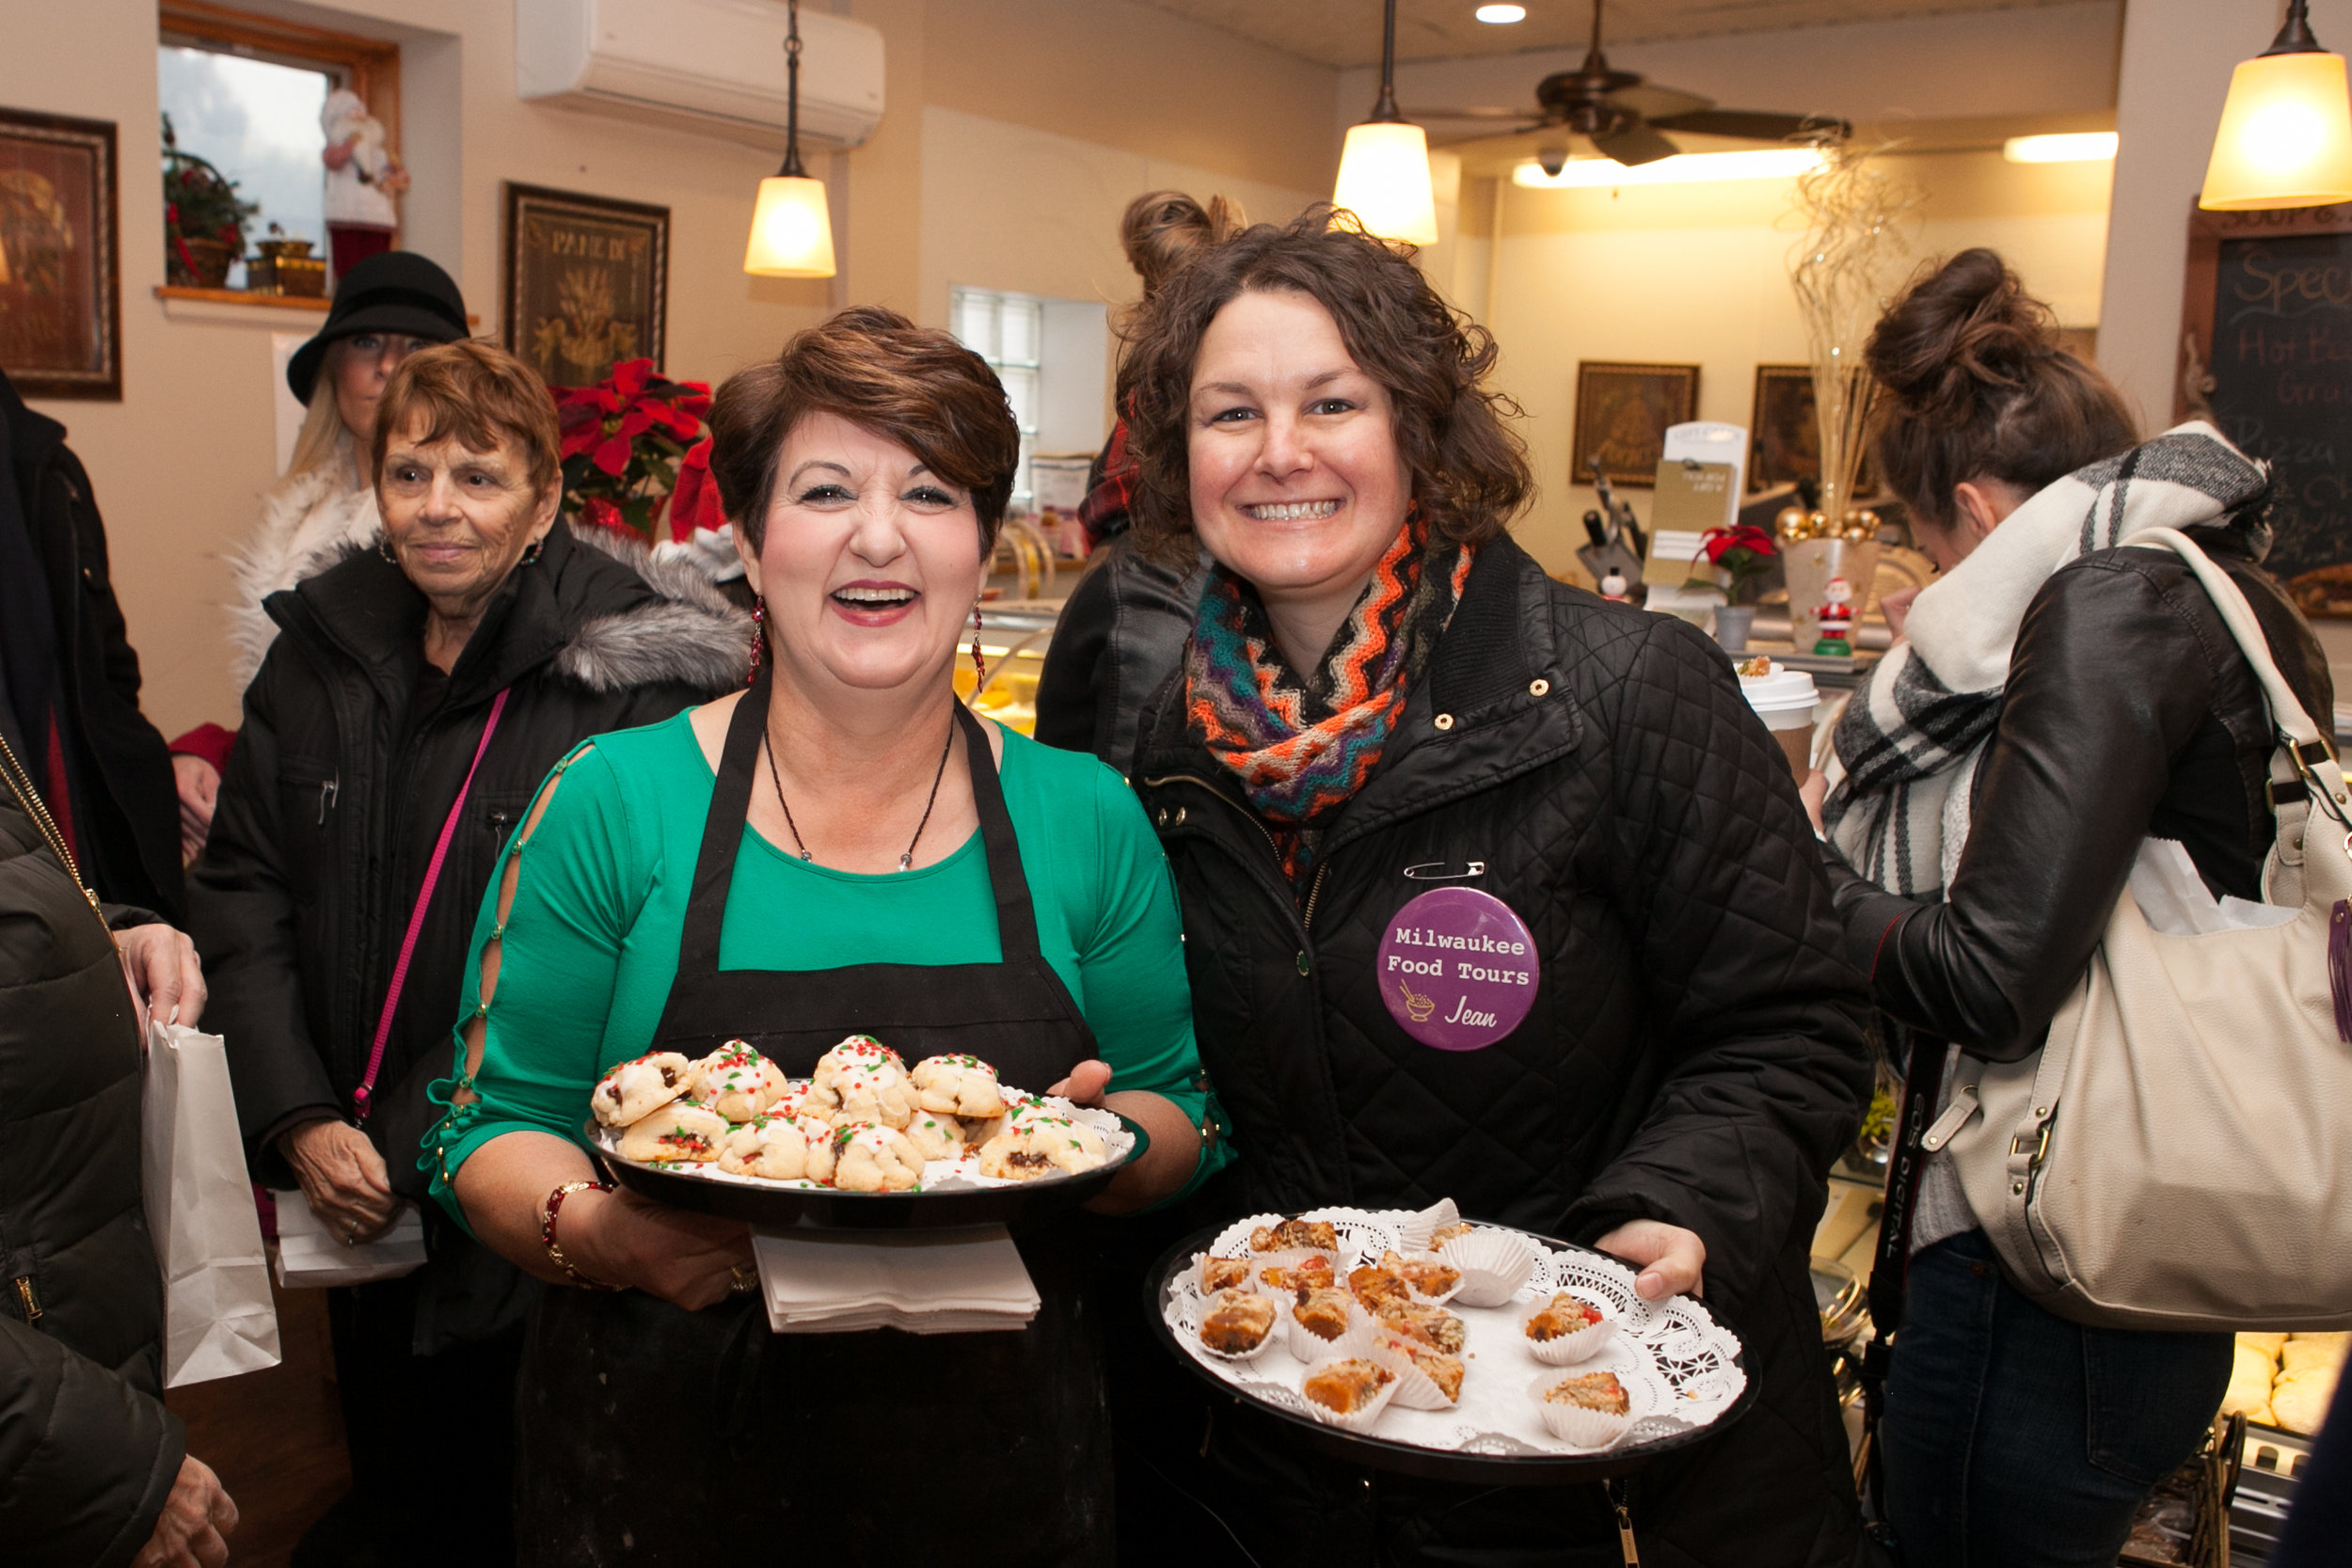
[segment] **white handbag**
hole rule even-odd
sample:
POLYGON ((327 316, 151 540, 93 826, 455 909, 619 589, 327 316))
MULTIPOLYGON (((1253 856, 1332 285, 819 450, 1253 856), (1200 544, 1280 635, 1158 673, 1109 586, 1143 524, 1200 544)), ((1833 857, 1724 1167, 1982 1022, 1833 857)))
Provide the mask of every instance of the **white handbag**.
POLYGON ((1962 1054, 1952 1101, 1921 1142, 1931 1152, 1948 1148, 1971 1207, 2016 1289, 2056 1315, 2090 1325, 2165 1330, 2333 1330, 2352 1327, 2352 801, 2329 747, 2280 674, 2259 624, 2238 587, 2181 532, 2152 529, 2129 543, 2175 550, 2202 583, 2261 682, 2280 743, 2271 773, 2278 835, 2264 876, 2267 900, 2301 909, 2287 924, 2176 935, 2153 929, 2131 891, 2119 897, 2097 952, 2034 1056, 1999 1065, 1962 1054))

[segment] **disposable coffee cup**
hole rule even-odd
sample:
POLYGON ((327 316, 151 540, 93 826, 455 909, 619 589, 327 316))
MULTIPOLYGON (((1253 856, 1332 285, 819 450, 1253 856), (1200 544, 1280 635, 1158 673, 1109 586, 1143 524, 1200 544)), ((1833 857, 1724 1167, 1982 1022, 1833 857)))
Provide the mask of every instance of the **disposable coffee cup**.
POLYGON ((1793 776, 1801 783, 1808 774, 1819 696, 1811 674, 1772 662, 1768 674, 1739 676, 1743 694, 1783 750, 1793 776))

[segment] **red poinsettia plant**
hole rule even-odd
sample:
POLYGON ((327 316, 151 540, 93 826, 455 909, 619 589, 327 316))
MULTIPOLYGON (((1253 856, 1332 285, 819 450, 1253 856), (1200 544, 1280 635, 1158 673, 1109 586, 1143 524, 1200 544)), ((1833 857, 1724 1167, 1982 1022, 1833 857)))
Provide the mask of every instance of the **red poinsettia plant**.
POLYGON ((1701 538, 1701 551, 1707 562, 1730 578, 1727 586, 1719 584, 1728 604, 1739 604, 1751 585, 1760 580, 1770 571, 1779 552, 1772 533, 1757 526, 1737 526, 1708 531, 1701 538))
POLYGON ((702 420, 711 403, 707 383, 672 381, 654 372, 651 359, 616 361, 610 375, 594 387, 553 388, 559 413, 565 515, 596 525, 635 532, 653 543, 666 503, 675 494, 681 503, 671 507, 666 537, 682 540, 692 532, 694 510, 685 504, 688 490, 707 490, 707 449, 702 420))

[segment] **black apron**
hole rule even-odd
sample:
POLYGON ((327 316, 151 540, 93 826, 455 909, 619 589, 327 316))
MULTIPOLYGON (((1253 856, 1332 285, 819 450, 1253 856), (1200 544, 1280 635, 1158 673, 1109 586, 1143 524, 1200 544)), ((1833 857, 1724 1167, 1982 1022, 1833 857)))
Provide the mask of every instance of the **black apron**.
MULTIPOLYGON (((517 1533, 520 1560, 532 1564, 764 1562, 815 1552, 830 1562, 899 1562, 945 1551, 958 1563, 1097 1564, 1110 1561, 1112 1470, 1099 1336, 1075 1233, 1066 1222, 1052 1234, 1022 1237, 1019 1245, 1042 1304, 1021 1333, 773 1335, 756 1293, 691 1314, 643 1293, 549 1290, 532 1321, 518 1393, 517 1533)), ((701 1055, 732 1038, 748 1040, 792 1076, 809 1076, 819 1055, 850 1033, 872 1034, 911 1062, 937 1053, 972 1053, 997 1066, 1005 1083, 1041 1091, 1097 1053, 1094 1038, 1065 986, 1042 958, 1017 842, 983 729, 957 705, 994 900, 1001 962, 939 966, 874 963, 810 973, 718 969, 722 925, 755 783, 770 685, 766 669, 733 714, 704 832, 673 987, 650 1049, 701 1055)))

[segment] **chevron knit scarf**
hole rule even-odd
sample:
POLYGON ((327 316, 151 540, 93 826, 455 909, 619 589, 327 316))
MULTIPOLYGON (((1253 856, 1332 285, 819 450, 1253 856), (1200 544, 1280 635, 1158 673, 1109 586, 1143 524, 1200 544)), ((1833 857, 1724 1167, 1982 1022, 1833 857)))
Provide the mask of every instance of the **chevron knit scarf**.
POLYGON ((1275 839, 1288 875, 1300 885, 1313 868, 1324 818, 1359 790, 1378 760, 1407 695, 1451 618, 1470 566, 1471 549, 1446 544, 1431 548, 1427 521, 1416 512, 1384 557, 1318 668, 1303 678, 1288 665, 1274 640, 1265 610, 1254 588, 1221 565, 1213 570, 1200 600, 1185 663, 1185 703, 1191 729, 1237 781, 1275 839))
MULTIPOLYGON (((2229 525, 2243 532, 2258 560, 2266 546, 2267 468, 2233 447, 2210 425, 2194 420, 2049 484, 2018 508, 1963 562, 1919 594, 1907 620, 1905 640, 1879 662, 1836 721, 1824 824, 1831 841, 1858 874, 1887 890, 1915 899, 1939 900, 1955 871, 1968 832, 1970 785, 1998 717, 2012 650, 2027 608, 2052 574, 2087 554, 2119 546, 2146 529, 2229 525)), ((2081 672, 2081 679, 2121 678, 2098 672, 2081 672)))

